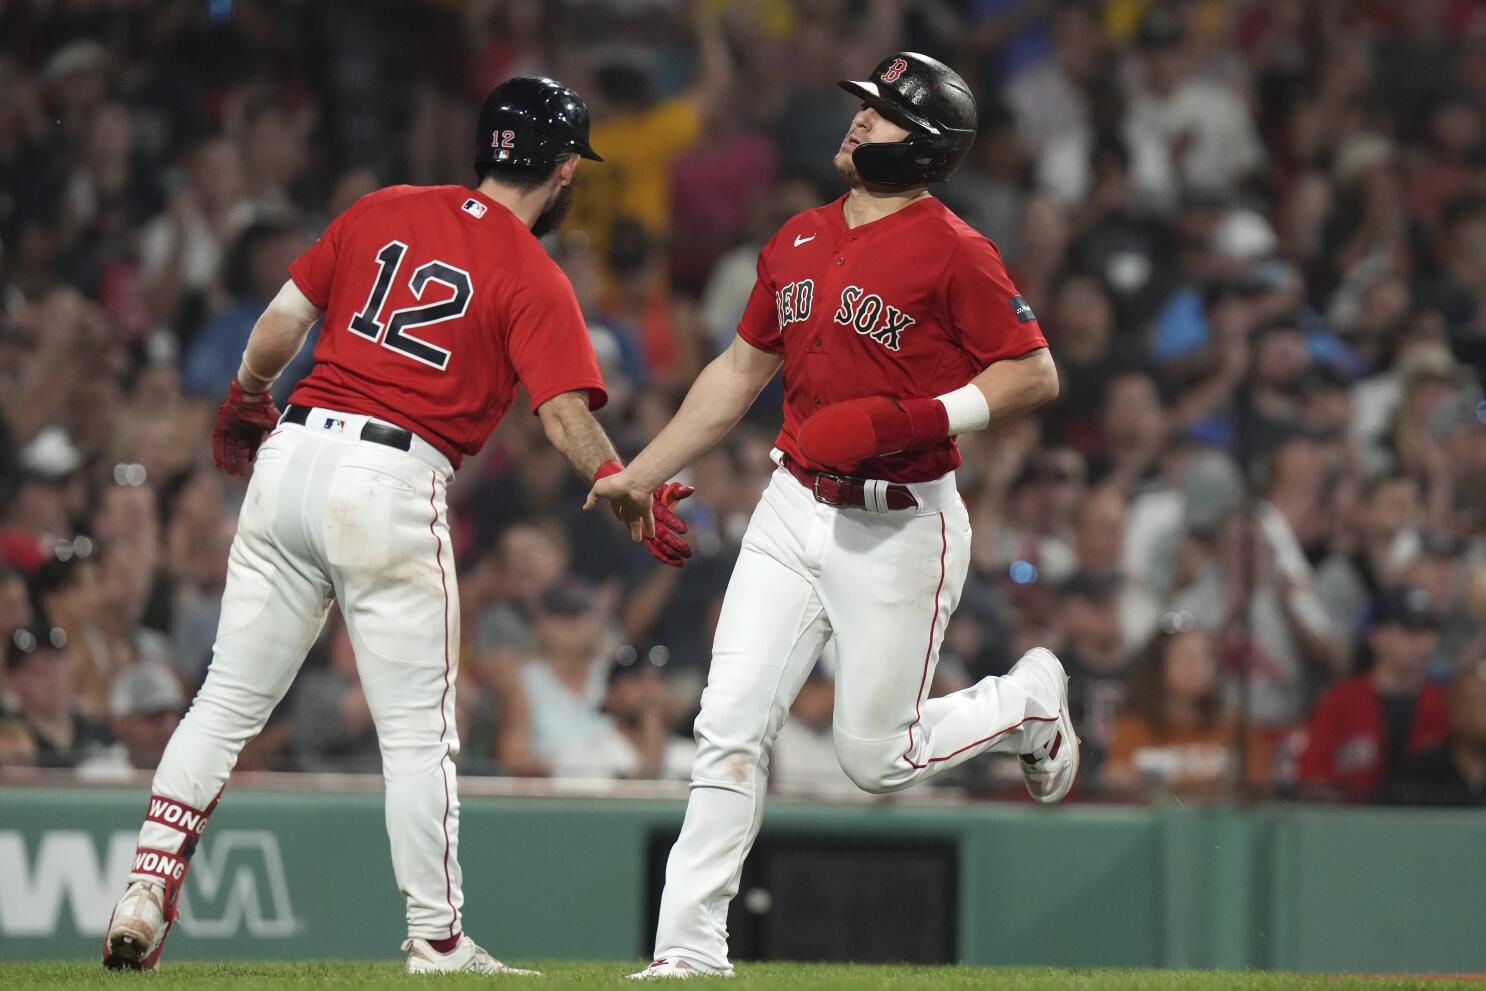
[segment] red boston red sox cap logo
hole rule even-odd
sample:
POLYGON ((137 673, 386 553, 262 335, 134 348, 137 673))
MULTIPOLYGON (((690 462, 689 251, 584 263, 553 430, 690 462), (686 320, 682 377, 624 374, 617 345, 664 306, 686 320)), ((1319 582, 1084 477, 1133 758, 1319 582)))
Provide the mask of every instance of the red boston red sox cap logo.
POLYGON ((903 58, 896 58, 882 75, 881 80, 889 83, 897 81, 903 73, 908 67, 908 63, 903 58))

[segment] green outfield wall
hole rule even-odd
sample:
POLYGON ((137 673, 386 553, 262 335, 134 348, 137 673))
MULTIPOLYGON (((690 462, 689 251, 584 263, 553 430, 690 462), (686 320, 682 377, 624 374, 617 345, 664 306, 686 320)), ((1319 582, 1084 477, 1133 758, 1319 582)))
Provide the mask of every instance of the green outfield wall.
MULTIPOLYGON (((875 935, 861 915, 885 916, 883 932, 901 934, 904 949, 943 936, 952 956, 967 963, 1268 969, 1371 972, 1486 971, 1486 814, 1476 812, 1268 807, 1249 809, 867 805, 835 806, 774 802, 768 811, 759 850, 778 848, 772 894, 745 879, 750 909, 761 918, 789 910, 836 937, 843 917, 824 897, 838 877, 878 958, 894 957, 894 937, 875 935), (941 914, 914 901, 932 876, 950 901, 941 914), (920 874, 898 872, 919 850, 930 851, 920 874), (808 891, 791 888, 791 877, 808 881, 808 891)), ((193 862, 181 924, 171 942, 172 959, 384 958, 398 956, 403 911, 391 877, 380 794, 233 790, 222 803, 193 862)), ((467 929, 507 959, 638 959, 647 955, 658 851, 679 826, 683 805, 676 801, 540 798, 466 798, 461 822, 467 929)), ((127 869, 146 796, 140 790, 0 787, 0 960, 83 958, 97 953, 107 916, 127 869)), ((775 933, 775 950, 797 956, 813 937, 792 920, 794 942, 775 933)))

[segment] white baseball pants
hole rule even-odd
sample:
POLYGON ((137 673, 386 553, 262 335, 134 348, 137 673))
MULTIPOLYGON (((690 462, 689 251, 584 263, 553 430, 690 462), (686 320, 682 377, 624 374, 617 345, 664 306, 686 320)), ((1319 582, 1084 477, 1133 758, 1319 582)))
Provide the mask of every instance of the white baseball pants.
MULTIPOLYGON (((461 931, 461 873, 457 855, 459 811, 454 760, 460 746, 455 725, 455 680, 459 634, 458 598, 444 494, 453 470, 443 455, 416 436, 410 452, 358 439, 366 416, 314 409, 304 426, 283 424, 260 447, 231 550, 213 661, 201 689, 165 751, 153 783, 154 795, 206 812, 223 788, 243 746, 258 734, 292 682, 322 627, 332 598, 340 604, 354 646, 359 678, 378 733, 386 791, 386 820, 396 881, 406 900, 409 936, 439 940, 461 931)), ((140 849, 189 853, 191 836, 152 814, 140 834, 140 849)))
POLYGON ((1029 753, 1051 733, 1055 716, 1060 702, 1030 680, 993 676, 946 698, 926 699, 946 624, 960 597, 968 568, 971 534, 967 511, 956 491, 953 475, 912 486, 919 508, 881 513, 823 505, 787 471, 778 469, 752 517, 721 611, 708 680, 695 729, 698 747, 683 827, 668 862, 654 957, 683 958, 727 972, 727 908, 738 889, 742 866, 761 824, 770 748, 799 690, 828 641, 835 641, 834 742, 842 768, 859 787, 874 794, 900 790, 986 751, 1029 753))

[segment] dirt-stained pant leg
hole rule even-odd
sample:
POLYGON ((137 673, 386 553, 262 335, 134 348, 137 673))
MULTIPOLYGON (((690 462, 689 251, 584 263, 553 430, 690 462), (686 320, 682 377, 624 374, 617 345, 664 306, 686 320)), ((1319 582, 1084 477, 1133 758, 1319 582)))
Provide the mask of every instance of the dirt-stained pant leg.
MULTIPOLYGON (((318 500, 310 481, 313 465, 325 452, 296 430, 276 433, 260 449, 233 541, 213 658, 205 681, 162 755, 152 786, 153 795, 205 812, 220 793, 243 747, 261 731, 275 707, 286 693, 324 623, 330 600, 330 580, 308 541, 302 521, 318 500)), ((141 828, 139 848, 179 853, 188 846, 189 833, 163 822, 150 820, 141 828)))
POLYGON ((386 788, 385 816, 396 880, 405 897, 409 936, 431 939, 447 938, 461 931, 462 874, 458 858, 459 812, 455 763, 460 744, 455 721, 455 689, 459 643, 459 604, 445 500, 448 477, 390 448, 363 443, 339 465, 328 499, 324 530, 325 549, 355 653, 360 681, 376 727, 386 788))
POLYGON ((1027 753, 1051 731, 1058 704, 1040 686, 1017 677, 989 677, 955 694, 929 699, 934 672, 949 619, 958 605, 968 569, 971 538, 967 509, 954 493, 952 476, 915 487, 923 505, 918 513, 873 514, 862 510, 840 510, 818 588, 836 635, 837 671, 833 729, 837 756, 845 773, 863 790, 874 793, 898 791, 987 751, 1027 753))
MULTIPOLYGON (((458 798, 453 758, 460 748, 453 710, 459 634, 458 599, 444 498, 451 471, 393 448, 357 440, 362 417, 334 418, 339 428, 328 435, 297 426, 284 426, 266 441, 259 453, 234 542, 214 658, 204 685, 168 746, 155 778, 154 793, 196 810, 207 810, 222 788, 243 746, 259 732, 289 687, 323 625, 332 595, 339 601, 356 652, 360 681, 378 731, 387 791, 386 818, 396 879, 406 899, 409 935, 440 939, 460 930, 461 874, 458 859, 458 798)), ((140 847, 176 853, 188 847, 189 833, 164 822, 148 821, 141 832, 140 847)))
POLYGON ((795 480, 777 471, 750 523, 719 617, 709 676, 696 726, 698 748, 683 828, 668 861, 655 946, 656 959, 677 955, 714 968, 728 969, 726 920, 729 902, 737 893, 742 867, 762 820, 770 750, 795 698, 831 633, 812 585, 829 525, 829 511, 815 502, 795 480))

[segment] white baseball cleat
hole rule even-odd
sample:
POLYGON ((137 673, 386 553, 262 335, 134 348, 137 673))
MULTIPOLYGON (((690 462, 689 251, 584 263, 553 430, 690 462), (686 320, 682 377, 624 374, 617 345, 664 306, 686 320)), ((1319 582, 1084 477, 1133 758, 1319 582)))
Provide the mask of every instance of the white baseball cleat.
POLYGON ((103 964, 110 969, 153 969, 158 962, 170 925, 165 916, 163 882, 137 880, 130 883, 111 915, 104 947, 103 964))
POLYGON ((1021 669, 1047 689, 1048 693, 1057 700, 1058 714, 1054 732, 1048 742, 1030 753, 1020 755, 1020 763, 1028 792, 1036 802, 1046 804, 1057 803, 1067 796, 1075 783, 1079 767, 1079 740, 1074 730, 1068 704, 1068 677, 1059 659, 1046 648, 1035 648, 1026 653, 1012 669, 1012 674, 1021 669))
POLYGON ((462 935, 456 947, 446 954, 440 953, 431 946, 428 940, 420 938, 410 938, 403 943, 401 948, 408 953, 406 973, 413 974, 463 972, 491 975, 496 974, 538 976, 541 972, 511 967, 494 958, 466 935, 462 935))
POLYGON ((722 971, 696 964, 682 958, 664 957, 655 960, 643 970, 627 976, 629 980, 680 980, 705 977, 732 978, 732 970, 722 971))

